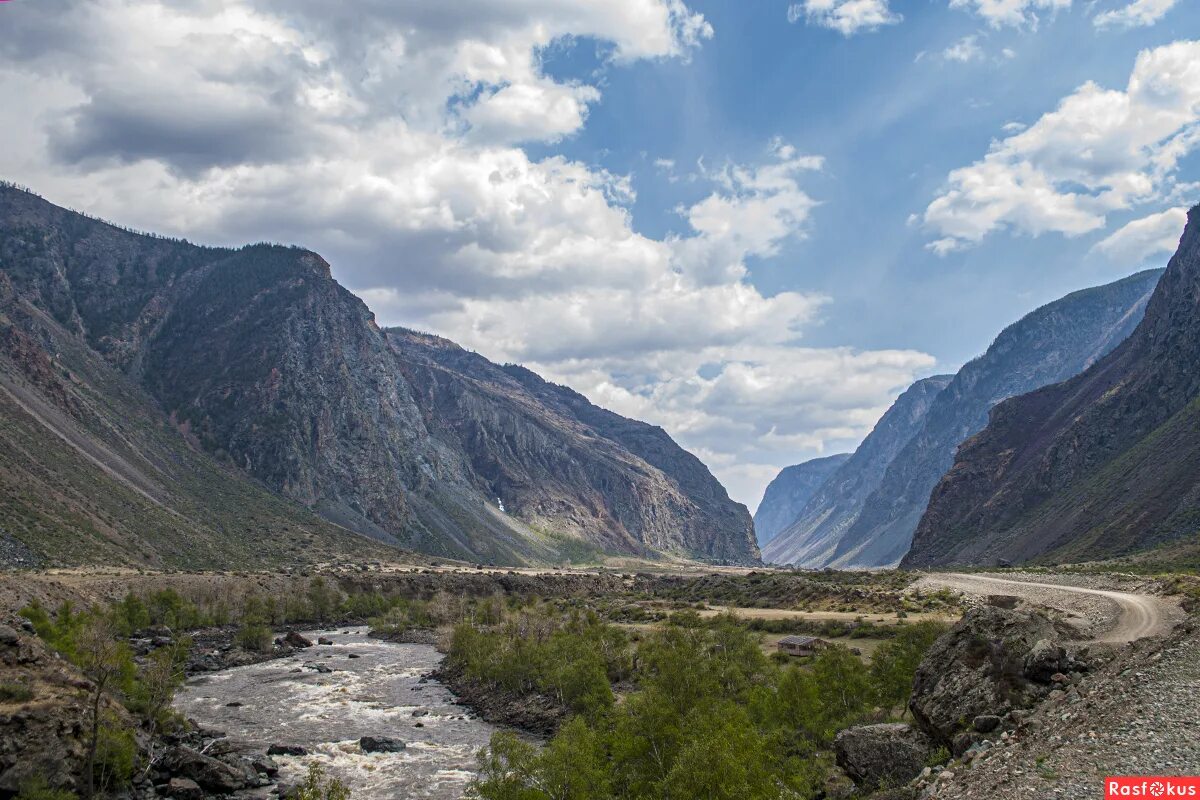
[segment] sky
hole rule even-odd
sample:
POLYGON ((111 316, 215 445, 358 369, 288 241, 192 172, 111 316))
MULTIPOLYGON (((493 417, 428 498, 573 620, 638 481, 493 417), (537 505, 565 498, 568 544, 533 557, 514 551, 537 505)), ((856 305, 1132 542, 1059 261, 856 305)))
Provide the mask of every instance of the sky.
POLYGON ((327 257, 338 280, 369 303, 379 322, 438 333, 499 362, 519 362, 617 412, 660 425, 707 464, 735 498, 754 509, 767 482, 785 465, 854 448, 899 392, 917 378, 955 370, 1023 314, 1070 291, 1166 263, 1200 190, 1200 4, 1186 0, 713 0, 356 0, 0 0, 0 177, 27 186, 48 199, 132 227, 224 246, 264 240, 301 244, 327 257))

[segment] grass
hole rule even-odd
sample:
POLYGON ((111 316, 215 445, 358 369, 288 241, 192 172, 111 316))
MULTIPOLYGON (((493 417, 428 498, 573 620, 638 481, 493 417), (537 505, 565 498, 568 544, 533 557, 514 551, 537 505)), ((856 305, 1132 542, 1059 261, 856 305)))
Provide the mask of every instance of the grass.
POLYGON ((23 703, 32 700, 34 696, 34 692, 29 686, 19 683, 9 683, 0 683, 0 703, 23 703))

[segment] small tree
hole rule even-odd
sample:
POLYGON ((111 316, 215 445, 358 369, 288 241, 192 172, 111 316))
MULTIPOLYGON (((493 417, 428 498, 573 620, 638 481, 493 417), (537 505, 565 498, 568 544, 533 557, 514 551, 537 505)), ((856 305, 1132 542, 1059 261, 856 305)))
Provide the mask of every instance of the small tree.
POLYGON ((74 662, 91 682, 89 702, 89 732, 86 757, 86 772, 87 778, 85 798, 93 797, 96 789, 95 778, 98 748, 101 738, 103 700, 106 693, 128 686, 134 674, 134 665, 127 647, 117 639, 115 626, 109 616, 93 611, 74 637, 74 662))
POLYGON ((318 763, 314 762, 309 765, 308 772, 305 779, 297 789, 295 795, 295 800, 349 800, 351 794, 347 786, 336 778, 326 776, 324 770, 318 763))

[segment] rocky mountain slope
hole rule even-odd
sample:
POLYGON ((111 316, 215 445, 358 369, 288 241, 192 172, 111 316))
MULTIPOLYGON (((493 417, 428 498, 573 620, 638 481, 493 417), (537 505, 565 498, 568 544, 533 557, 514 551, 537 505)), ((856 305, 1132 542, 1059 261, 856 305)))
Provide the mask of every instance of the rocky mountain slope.
MULTIPOLYGON (((491 378, 459 373, 430 353, 443 347, 411 336, 384 335, 363 303, 332 279, 328 265, 313 252, 263 244, 234 250, 134 234, 54 206, 24 191, 0 187, 0 270, 9 313, 0 332, 16 374, 35 403, 72 415, 73 395, 87 394, 96 425, 112 427, 140 414, 172 448, 210 463, 232 482, 263 494, 262 486, 338 525, 392 544, 437 554, 513 563, 529 559, 555 559, 603 550, 747 562, 758 559, 749 516, 695 458, 678 447, 662 431, 611 415, 544 384, 531 391, 486 386, 500 368, 462 357, 491 378), (126 407, 111 408, 112 386, 121 386, 126 407), (514 489, 514 474, 536 489, 514 489), (73 393, 54 378, 79 382, 73 393), (72 364, 61 366, 63 352, 75 353, 72 364), (506 491, 516 505, 501 511, 506 491)), ((109 471, 86 459, 68 476, 47 463, 46 481, 68 484, 76 499, 63 514, 72 515, 95 491, 83 483, 109 471)), ((53 539, 73 540, 78 526, 23 523, 8 534, 30 549, 45 552, 53 539)), ((25 422, 31 449, 62 437, 36 416, 25 422)), ((208 486, 202 485, 188 519, 207 519, 208 486)), ((49 503, 35 496, 25 501, 26 515, 53 516, 49 503)), ((232 553, 238 532, 217 533, 213 547, 232 553)), ((144 548, 157 553, 155 526, 141 526, 144 548)), ((141 440, 127 439, 128 460, 146 457, 141 440)), ((337 530, 309 513, 310 524, 337 530)), ((6 410, 3 421, 10 428, 16 412, 6 410)), ((0 527, 13 527, 4 511, 0 527)), ((3 495, 8 508, 16 489, 3 495)))
POLYGON ((754 515, 755 531, 760 548, 764 546, 797 519, 807 503, 833 472, 837 470, 851 455, 847 453, 814 459, 783 469, 769 484, 754 515))
POLYGON ((986 425, 989 411, 1000 400, 1075 376, 1125 340, 1140 320, 1162 270, 1147 270, 1107 285, 1075 292, 1035 310, 1001 332, 984 354, 965 365, 933 402, 920 429, 890 463, 880 484, 864 502, 863 510, 838 544, 832 564, 845 567, 894 566, 907 551, 933 487, 952 465, 958 445, 986 425))
POLYGON ((821 486, 787 528, 763 548, 763 559, 771 563, 787 563, 821 568, 828 564, 840 539, 860 513, 863 502, 879 484, 889 463, 917 431, 934 399, 950 381, 951 375, 929 377, 916 382, 898 398, 856 450, 821 486))
POLYGON ((1192 209, 1180 245, 1150 300, 1143 321, 1123 344, 1077 377, 1004 402, 993 410, 988 426, 960 449, 952 469, 937 483, 904 565, 1074 560, 1122 554, 1194 534, 1200 514, 1200 310, 1200 210, 1192 209))

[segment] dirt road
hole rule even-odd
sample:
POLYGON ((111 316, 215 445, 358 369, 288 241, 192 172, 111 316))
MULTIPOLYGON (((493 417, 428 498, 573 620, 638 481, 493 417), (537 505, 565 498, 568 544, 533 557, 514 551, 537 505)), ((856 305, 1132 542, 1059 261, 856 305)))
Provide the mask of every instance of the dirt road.
POLYGON ((915 585, 920 588, 947 588, 975 596, 1002 594, 1018 596, 1029 603, 1055 609, 1067 614, 1070 622, 1080 628, 1082 638, 1092 642, 1118 644, 1167 633, 1183 616, 1178 604, 1169 599, 1151 595, 1082 586, 1053 583, 1011 575, 1004 577, 977 574, 931 573, 921 578, 915 585))

